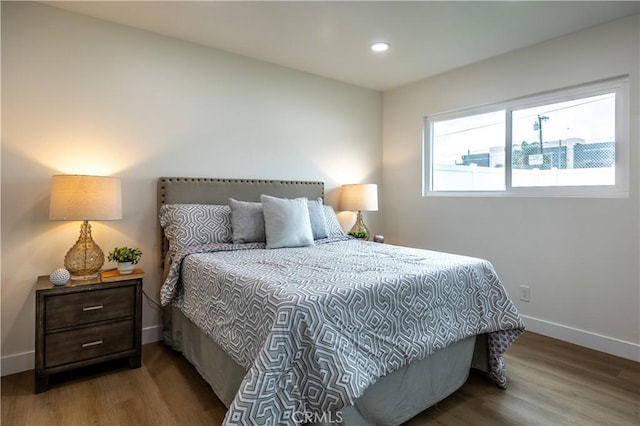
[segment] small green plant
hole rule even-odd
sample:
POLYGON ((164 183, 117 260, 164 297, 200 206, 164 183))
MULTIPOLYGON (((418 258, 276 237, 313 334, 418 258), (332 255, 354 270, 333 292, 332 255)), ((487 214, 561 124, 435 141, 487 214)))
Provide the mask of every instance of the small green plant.
POLYGON ((141 250, 137 248, 123 247, 115 247, 112 251, 108 253, 108 261, 117 262, 131 262, 136 265, 140 259, 142 255, 141 250))
POLYGON ((368 235, 366 231, 365 231, 359 230, 361 231, 351 231, 347 234, 349 235, 359 239, 367 239, 368 237, 368 235))

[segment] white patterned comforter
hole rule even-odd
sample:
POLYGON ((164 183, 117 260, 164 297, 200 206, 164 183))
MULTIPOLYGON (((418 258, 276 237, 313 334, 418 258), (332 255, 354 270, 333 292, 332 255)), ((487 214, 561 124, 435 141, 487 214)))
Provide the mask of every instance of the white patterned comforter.
POLYGON ((481 259, 342 238, 307 248, 267 250, 261 244, 201 246, 178 254, 161 292, 162 304, 173 303, 248 372, 225 418, 226 425, 294 424, 294 412, 332 413, 350 404, 379 378, 466 337, 489 332, 489 358, 492 375, 502 387, 506 381, 502 354, 524 329, 524 325, 490 263, 481 259))

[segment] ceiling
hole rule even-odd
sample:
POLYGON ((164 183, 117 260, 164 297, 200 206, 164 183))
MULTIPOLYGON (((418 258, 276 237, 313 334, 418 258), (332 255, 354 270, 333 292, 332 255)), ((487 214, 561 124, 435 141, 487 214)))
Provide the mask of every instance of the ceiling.
POLYGON ((500 2, 462 1, 435 2, 429 1, 355 1, 286 2, 206 1, 82 1, 56 2, 43 3, 82 14, 142 29, 330 78, 382 91, 550 39, 640 12, 640 1, 504 1, 500 2), (373 53, 368 46, 373 42, 383 40, 391 43, 391 49, 384 53, 373 53))

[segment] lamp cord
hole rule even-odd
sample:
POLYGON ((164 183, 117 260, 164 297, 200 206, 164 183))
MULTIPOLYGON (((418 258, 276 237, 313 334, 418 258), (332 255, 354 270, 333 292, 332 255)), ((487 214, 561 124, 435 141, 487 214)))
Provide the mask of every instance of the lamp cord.
POLYGON ((163 308, 160 303, 159 303, 148 295, 143 288, 143 291, 142 289, 143 294, 147 300, 156 310, 161 311, 163 310, 163 308))

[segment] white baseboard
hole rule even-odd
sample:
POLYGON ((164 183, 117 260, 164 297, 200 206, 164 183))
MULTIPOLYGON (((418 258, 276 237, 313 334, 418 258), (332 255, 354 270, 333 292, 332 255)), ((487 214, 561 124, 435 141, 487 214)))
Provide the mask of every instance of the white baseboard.
MULTIPOLYGON (((0 375, 4 376, 34 369, 35 363, 35 350, 2 357, 0 361, 0 375)), ((156 326, 146 327, 142 329, 142 334, 141 339, 143 345, 149 343, 161 340, 163 337, 161 324, 156 326)))
POLYGON ((0 361, 0 375, 4 376, 34 369, 35 363, 35 350, 2 357, 0 361))
POLYGON ((532 317, 521 315, 525 323, 526 329, 533 332, 564 341, 630 360, 640 362, 640 344, 626 341, 571 327, 532 317))
POLYGON ((142 329, 142 336, 141 338, 143 346, 145 344, 163 340, 163 334, 162 325, 154 325, 156 326, 146 327, 142 329))

